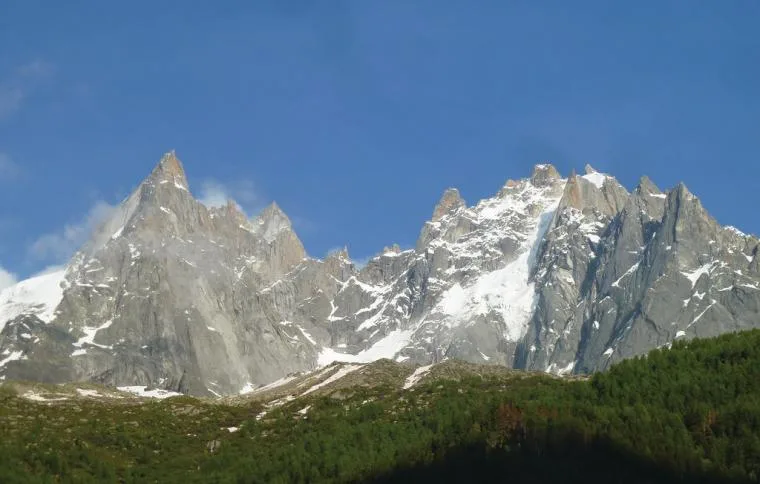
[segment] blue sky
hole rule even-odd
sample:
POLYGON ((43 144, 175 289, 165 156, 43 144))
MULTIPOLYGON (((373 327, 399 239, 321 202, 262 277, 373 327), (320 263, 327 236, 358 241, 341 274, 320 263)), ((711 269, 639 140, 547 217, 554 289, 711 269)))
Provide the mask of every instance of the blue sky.
POLYGON ((352 256, 362 259, 393 242, 410 247, 446 186, 457 186, 470 204, 497 192, 506 179, 527 176, 533 164, 549 159, 565 174, 589 162, 632 188, 644 173, 665 189, 683 180, 719 221, 758 234, 760 105, 760 1, 606 1, 492 1, 312 1, 206 2, 206 7, 191 6, 202 2, 66 2, 7 0, 0 3, 0 261, 0 285, 8 272, 23 277, 65 260, 109 206, 121 201, 150 171, 163 152, 176 148, 196 194, 232 193, 251 214, 273 199, 290 215, 309 253, 317 256, 346 243, 352 256))

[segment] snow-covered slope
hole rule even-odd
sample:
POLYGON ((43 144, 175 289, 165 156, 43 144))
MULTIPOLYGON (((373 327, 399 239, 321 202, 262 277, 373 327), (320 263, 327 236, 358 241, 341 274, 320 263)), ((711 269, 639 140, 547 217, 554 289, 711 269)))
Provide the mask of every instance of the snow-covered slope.
POLYGON ((34 314, 44 322, 50 322, 63 297, 66 269, 61 269, 36 276, 18 283, 0 292, 0 332, 7 322, 21 315, 28 314, 34 314))
POLYGON ((536 302, 535 284, 531 279, 531 273, 535 266, 536 254, 559 201, 559 197, 549 195, 527 183, 520 191, 504 198, 481 202, 472 212, 473 218, 482 224, 491 220, 504 222, 487 228, 482 237, 475 237, 460 243, 433 242, 427 247, 446 246, 448 250, 459 255, 472 251, 476 258, 487 248, 508 237, 516 242, 515 258, 502 267, 489 272, 480 273, 453 284, 442 295, 430 314, 442 319, 450 328, 481 316, 498 316, 504 324, 504 338, 508 341, 518 341, 525 333, 536 302), (508 222, 522 218, 520 228, 513 226, 508 222), (530 209, 538 210, 537 216, 531 216, 530 209))
MULTIPOLYGON (((385 250, 347 283, 343 284, 330 302, 331 310, 329 322, 333 327, 351 327, 355 330, 341 347, 324 343, 320 350, 319 363, 326 364, 333 361, 366 362, 381 358, 427 363, 451 357, 506 364, 513 357, 515 346, 526 332, 537 299, 532 275, 541 242, 560 200, 565 181, 548 164, 536 168, 532 179, 509 181, 496 196, 468 208, 455 189, 447 190, 434 211, 433 219, 424 226, 416 248, 410 251, 385 250), (360 305, 358 312, 350 309, 360 305)), ((336 334, 330 341, 340 341, 343 334, 336 334)))

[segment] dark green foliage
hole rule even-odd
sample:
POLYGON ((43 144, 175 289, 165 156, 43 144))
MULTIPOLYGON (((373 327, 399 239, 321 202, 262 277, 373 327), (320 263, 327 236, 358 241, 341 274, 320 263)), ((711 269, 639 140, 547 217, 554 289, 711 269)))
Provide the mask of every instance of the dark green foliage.
POLYGON ((541 375, 509 374, 484 377, 462 375, 459 380, 438 380, 404 392, 393 387, 353 388, 350 397, 334 398, 327 396, 300 399, 270 411, 263 419, 257 420, 261 404, 215 405, 184 397, 143 404, 118 404, 79 400, 54 405, 31 403, 8 392, 0 394, 0 482, 408 482, 621 482, 755 482, 760 472, 760 330, 673 345, 672 350, 657 350, 642 358, 626 361, 586 381, 567 381, 541 375), (232 434, 227 427, 240 427, 232 434))

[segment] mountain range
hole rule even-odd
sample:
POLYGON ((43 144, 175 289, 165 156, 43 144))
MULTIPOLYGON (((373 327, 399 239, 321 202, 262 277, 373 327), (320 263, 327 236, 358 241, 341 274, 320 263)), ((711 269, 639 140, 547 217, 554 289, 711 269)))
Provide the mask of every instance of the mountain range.
POLYGON ((88 381, 118 387, 144 387, 203 396, 245 394, 294 373, 313 370, 334 362, 365 363, 385 358, 422 366, 451 359, 566 375, 602 371, 617 361, 686 339, 760 327, 760 240, 715 221, 683 183, 664 193, 646 177, 630 192, 613 177, 585 166, 585 173, 562 177, 551 164, 536 165, 529 178, 507 181, 498 193, 469 207, 456 189, 447 189, 421 230, 415 248, 386 247, 360 268, 343 249, 320 259, 309 257, 286 215, 274 202, 250 220, 232 200, 222 208, 207 207, 192 196, 181 161, 171 152, 164 155, 150 175, 127 197, 63 268, 21 282, 0 292, 0 378, 49 382, 88 381))

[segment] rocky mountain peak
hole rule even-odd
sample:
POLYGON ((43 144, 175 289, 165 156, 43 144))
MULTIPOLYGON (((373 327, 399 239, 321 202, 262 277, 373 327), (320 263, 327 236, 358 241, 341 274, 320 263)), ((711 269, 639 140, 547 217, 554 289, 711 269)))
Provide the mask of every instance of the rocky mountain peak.
POLYGON ((675 214, 694 216, 703 219, 709 219, 710 217, 702 206, 699 198, 694 195, 682 181, 677 186, 672 189, 667 195, 670 210, 675 214))
POLYGON ((162 156, 158 164, 154 169, 149 178, 151 181, 164 184, 171 182, 178 188, 187 190, 189 186, 187 180, 183 166, 181 162, 177 156, 175 151, 171 150, 162 156))
POLYGON ((662 193, 660 189, 646 176, 642 176, 640 179, 635 191, 637 193, 640 195, 649 195, 647 194, 661 195, 662 193))
POLYGON ((341 261, 350 261, 350 258, 347 246, 343 246, 343 247, 337 250, 333 250, 328 253, 327 259, 333 259, 341 261))
POLYGON ((580 177, 576 173, 573 169, 565 185, 564 190, 560 204, 560 208, 569 207, 581 210, 585 208, 585 204, 580 177))
POLYGON ((432 220, 437 221, 441 219, 444 216, 466 206, 466 204, 457 188, 447 188, 444 192, 440 200, 434 210, 432 220))
POLYGON ((613 177, 596 171, 590 165, 586 165, 585 175, 579 176, 573 170, 566 184, 560 207, 569 207, 583 211, 598 211, 608 216, 612 216, 622 209, 628 197, 628 193, 613 177))
POLYGON ((561 176, 554 166, 550 164, 538 164, 534 166, 530 180, 533 185, 539 187, 546 186, 557 180, 561 179, 561 176))
POLYGON ((397 244, 393 244, 390 246, 385 246, 383 249, 382 253, 385 254, 399 254, 401 253, 401 249, 399 245, 397 244))
MULTIPOLYGON (((698 197, 691 193, 684 183, 679 183, 668 195, 668 210, 669 214, 676 222, 676 232, 686 231, 690 233, 690 237, 697 239, 705 238, 712 239, 719 226, 715 220, 709 215, 702 205, 698 197)), ((666 213, 666 219, 670 217, 666 213)))
POLYGON ((254 220, 253 223, 255 229, 267 242, 271 242, 277 237, 280 232, 292 229, 292 225, 290 220, 286 214, 282 210, 276 202, 272 202, 271 204, 264 208, 254 220))
POLYGON ((683 182, 679 182, 677 186, 673 190, 677 197, 683 200, 692 200, 696 198, 696 197, 688 188, 683 182))
POLYGON ((232 199, 228 199, 226 204, 221 209, 224 215, 231 218, 241 225, 245 226, 249 223, 246 215, 238 204, 232 199))

